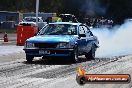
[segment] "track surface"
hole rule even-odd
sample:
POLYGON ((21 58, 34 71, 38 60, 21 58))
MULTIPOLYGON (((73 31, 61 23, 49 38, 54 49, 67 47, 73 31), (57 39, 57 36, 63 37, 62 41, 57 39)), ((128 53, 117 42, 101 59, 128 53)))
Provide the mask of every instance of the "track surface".
MULTIPOLYGON (((32 63, 28 63, 26 62, 24 57, 25 57, 23 53, 18 53, 20 54, 17 54, 19 60, 8 62, 0 63, 0 88, 81 88, 79 87, 86 88, 127 88, 131 88, 132 84, 132 83, 126 84, 87 84, 83 86, 78 85, 75 79, 76 75, 77 68, 78 66, 82 66, 86 69, 88 73, 99 73, 97 74, 105 73, 105 74, 109 73, 113 74, 114 73, 118 73, 122 74, 123 73, 132 75, 132 56, 122 56, 110 58, 96 58, 96 60, 89 61, 85 61, 85 57, 79 57, 84 59, 84 60, 81 61, 81 63, 72 63, 62 58, 52 58, 41 60, 43 59, 36 58, 32 63)), ((3 57, 8 57, 9 59, 9 56, 5 56, 3 57)), ((13 55, 12 58, 14 58, 13 55)))

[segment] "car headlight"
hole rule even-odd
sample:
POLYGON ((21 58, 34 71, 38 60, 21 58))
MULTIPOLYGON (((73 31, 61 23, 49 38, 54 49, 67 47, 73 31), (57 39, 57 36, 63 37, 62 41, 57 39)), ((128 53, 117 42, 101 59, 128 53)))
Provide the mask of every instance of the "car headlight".
POLYGON ((71 44, 67 43, 59 43, 57 46, 57 48, 72 48, 71 44))
POLYGON ((34 43, 26 42, 25 47, 26 48, 34 48, 34 43))

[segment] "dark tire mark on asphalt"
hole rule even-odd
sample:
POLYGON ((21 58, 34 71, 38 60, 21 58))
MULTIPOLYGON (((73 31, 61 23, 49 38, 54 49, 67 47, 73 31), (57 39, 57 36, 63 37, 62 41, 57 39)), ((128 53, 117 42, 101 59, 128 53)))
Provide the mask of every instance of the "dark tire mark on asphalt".
MULTIPOLYGON (((13 66, 8 68, 3 68, 3 69, 1 68, 3 65, 0 66, 0 78, 8 78, 10 78, 4 81, 0 82, 0 85, 4 84, 5 87, 7 83, 8 85, 6 86, 12 85, 19 82, 15 81, 17 82, 11 82, 9 85, 9 81, 11 81, 15 79, 22 79, 27 78, 31 79, 34 78, 49 79, 56 78, 54 79, 59 78, 65 78, 70 75, 75 74, 76 74, 77 68, 77 67, 81 66, 85 68, 90 68, 87 70, 91 70, 98 67, 99 66, 100 66, 117 61, 123 57, 122 55, 122 57, 106 58, 96 58, 95 60, 87 61, 86 61, 84 57, 79 57, 82 58, 83 58, 81 62, 80 60, 80 63, 74 63, 70 62, 70 60, 63 58, 51 58, 35 60, 31 63, 27 63, 26 60, 24 61, 19 62, 19 65, 18 62, 10 64, 10 67, 12 64, 16 64, 16 66, 13 66), (14 78, 11 77, 13 76, 14 78), (48 71, 47 69, 48 67, 48 71)), ((3 79, 0 79, 1 80, 3 79)), ((21 83, 20 84, 21 86, 21 83)))

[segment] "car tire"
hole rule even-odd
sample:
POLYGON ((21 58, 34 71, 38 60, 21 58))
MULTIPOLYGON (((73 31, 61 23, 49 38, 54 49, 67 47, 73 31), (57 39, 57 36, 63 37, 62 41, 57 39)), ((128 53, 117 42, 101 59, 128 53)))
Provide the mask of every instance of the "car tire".
POLYGON ((44 56, 43 55, 42 59, 46 59, 48 57, 44 56))
POLYGON ((75 48, 75 49, 72 55, 71 56, 72 61, 76 63, 79 62, 78 53, 78 48, 75 48))
POLYGON ((89 52, 85 54, 86 59, 89 60, 94 60, 95 58, 95 47, 94 48, 93 46, 89 52))
POLYGON ((26 54, 26 58, 27 62, 32 62, 34 57, 35 56, 27 55, 26 54))

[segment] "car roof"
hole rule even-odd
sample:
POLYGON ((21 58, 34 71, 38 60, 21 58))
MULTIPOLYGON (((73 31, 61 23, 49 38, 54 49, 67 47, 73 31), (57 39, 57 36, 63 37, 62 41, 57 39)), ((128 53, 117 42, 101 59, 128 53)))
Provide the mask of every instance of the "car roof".
POLYGON ((75 17, 73 14, 61 14, 58 16, 70 16, 75 17))
POLYGON ((72 14, 59 14, 62 15, 74 15, 72 14))
MULTIPOLYGON (((27 17, 23 17, 26 18, 36 18, 34 19, 38 18, 33 16, 29 16, 27 17)), ((39 19, 43 17, 38 17, 39 19)))
POLYGON ((78 23, 66 22, 55 22, 53 23, 48 23, 51 24, 64 24, 77 25, 81 25, 83 23, 78 23))

